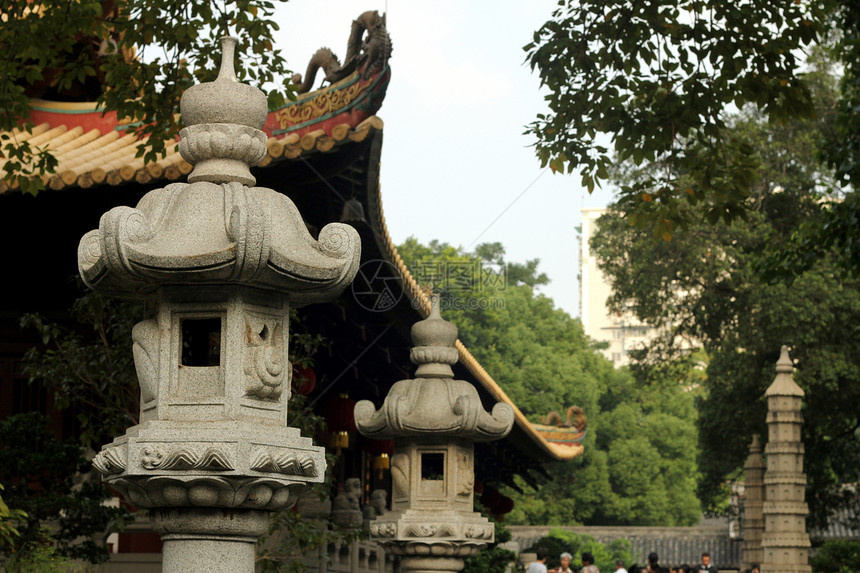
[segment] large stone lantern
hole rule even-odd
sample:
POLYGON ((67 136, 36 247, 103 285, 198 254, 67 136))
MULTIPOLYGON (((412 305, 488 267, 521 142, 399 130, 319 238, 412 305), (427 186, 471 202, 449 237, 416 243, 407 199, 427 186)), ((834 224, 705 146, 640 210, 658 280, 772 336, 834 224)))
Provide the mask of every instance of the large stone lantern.
POLYGON ((392 511, 372 521, 369 526, 370 536, 392 554, 401 556, 401 566, 408 571, 460 571, 466 559, 494 540, 494 525, 473 509, 474 475, 474 442, 501 439, 509 433, 515 420, 513 410, 509 404, 497 403, 490 414, 484 410, 476 389, 468 382, 454 379, 451 367, 459 358, 456 348, 457 328, 440 317, 438 299, 434 299, 432 314, 412 327, 413 347, 410 358, 418 366, 415 379, 399 381, 392 387, 379 411, 368 401, 359 402, 355 408, 355 419, 358 430, 367 437, 394 440, 394 453, 391 461, 392 491, 392 511))
POLYGON ((134 505, 147 509, 164 542, 164 572, 254 571, 254 545, 268 526, 268 512, 290 507, 308 482, 322 482, 325 470, 324 450, 287 425, 291 367, 288 359, 289 307, 335 298, 353 278, 359 261, 360 240, 353 228, 336 222, 325 226, 316 240, 311 237, 295 205, 285 196, 270 189, 256 187, 249 169, 266 155, 266 136, 261 130, 267 115, 266 96, 255 88, 237 82, 233 70, 235 38, 222 38, 223 56, 218 80, 190 88, 182 97, 181 112, 186 127, 180 134, 180 153, 195 166, 187 181, 148 192, 135 207, 117 207, 102 216, 98 229, 83 236, 79 249, 79 271, 88 286, 113 295, 146 299, 151 314, 133 328, 133 351, 141 392, 140 423, 102 449, 93 462, 105 479, 134 505))

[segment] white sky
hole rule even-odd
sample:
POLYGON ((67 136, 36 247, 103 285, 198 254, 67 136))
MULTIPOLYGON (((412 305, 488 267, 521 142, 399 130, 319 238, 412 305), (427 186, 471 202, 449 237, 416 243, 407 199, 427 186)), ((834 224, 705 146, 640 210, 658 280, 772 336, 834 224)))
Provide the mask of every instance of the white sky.
POLYGON ((385 123, 381 171, 383 207, 389 231, 396 244, 413 235, 425 244, 434 238, 471 251, 478 242, 502 242, 509 262, 540 258, 540 268, 552 281, 540 290, 573 316, 578 316, 577 239, 575 227, 581 223, 580 209, 605 206, 612 199, 609 190, 597 190, 590 196, 579 184, 579 175, 543 174, 523 127, 544 109, 537 76, 525 65, 523 47, 558 4, 555 0, 509 2, 436 0, 432 2, 393 0, 386 1, 293 0, 278 8, 277 42, 292 69, 303 74, 309 58, 319 47, 329 47, 343 59, 352 20, 364 11, 374 9, 388 13, 387 24, 394 48, 391 60, 392 78, 379 115, 385 123))

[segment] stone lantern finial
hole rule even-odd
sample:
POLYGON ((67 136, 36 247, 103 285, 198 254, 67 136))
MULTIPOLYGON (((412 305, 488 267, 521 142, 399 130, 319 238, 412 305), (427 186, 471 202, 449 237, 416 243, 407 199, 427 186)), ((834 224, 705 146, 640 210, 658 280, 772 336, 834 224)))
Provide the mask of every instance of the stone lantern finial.
POLYGON ((108 294, 148 300, 151 314, 135 325, 132 334, 135 366, 141 389, 140 423, 104 447, 92 462, 107 482, 136 506, 147 509, 164 542, 164 573, 197 571, 253 573, 255 544, 268 527, 268 512, 289 508, 309 483, 324 481, 325 451, 288 424, 291 367, 288 357, 290 307, 333 299, 354 279, 360 256, 360 237, 352 227, 339 223, 326 224, 316 241, 308 232, 300 213, 288 197, 271 189, 255 187, 249 168, 265 155, 266 96, 257 89, 237 82, 233 70, 234 38, 222 38, 224 53, 218 80, 188 89, 180 102, 186 127, 180 132, 180 153, 195 166, 188 183, 176 183, 148 192, 135 207, 117 207, 102 216, 98 228, 83 236, 78 251, 79 272, 87 285, 108 294))
POLYGON ((436 378, 453 378, 453 371, 451 365, 456 364, 459 359, 459 354, 454 346, 459 332, 455 325, 443 319, 440 312, 440 299, 438 293, 431 296, 431 313, 423 320, 415 323, 410 331, 414 347, 410 350, 410 360, 418 366, 415 377, 436 378))
POLYGON ((180 104, 182 119, 186 126, 180 133, 179 151, 184 159, 195 166, 188 178, 188 182, 208 181, 214 183, 238 182, 244 185, 254 185, 255 181, 248 168, 255 165, 266 156, 266 135, 261 131, 267 116, 267 98, 262 91, 252 86, 238 82, 235 75, 234 58, 237 39, 226 36, 221 38, 222 58, 217 80, 190 87, 183 95, 180 104))
POLYGON ((501 439, 509 433, 515 420, 513 410, 509 404, 497 403, 490 414, 484 410, 476 389, 469 382, 454 379, 451 367, 460 358, 456 347, 457 327, 440 316, 438 298, 434 298, 430 315, 413 326, 412 334, 414 345, 409 358, 418 366, 415 379, 402 380, 394 384, 378 411, 371 401, 362 401, 355 405, 355 425, 363 435, 374 438, 393 439, 395 444, 391 463, 392 485, 392 511, 370 522, 369 529, 371 537, 393 554, 402 556, 401 565, 405 571, 460 571, 465 559, 475 554, 494 539, 494 526, 473 510, 474 468, 474 442, 501 439))

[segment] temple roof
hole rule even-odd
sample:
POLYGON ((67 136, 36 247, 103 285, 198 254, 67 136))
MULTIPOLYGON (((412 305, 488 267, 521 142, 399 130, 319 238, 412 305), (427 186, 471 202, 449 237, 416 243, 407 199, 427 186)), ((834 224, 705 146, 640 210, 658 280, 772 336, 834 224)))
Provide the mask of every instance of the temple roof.
MULTIPOLYGON (((375 114, 381 104, 390 76, 390 70, 387 65, 370 77, 360 69, 324 88, 300 95, 296 101, 268 114, 263 130, 267 136, 267 154, 255 170, 260 184, 283 189, 292 165, 320 176, 312 163, 316 161, 325 174, 339 169, 337 176, 348 182, 353 194, 358 187, 364 189, 361 201, 366 207, 367 240, 373 244, 373 250, 395 269, 409 303, 396 307, 402 321, 411 323, 430 314, 431 306, 429 295, 414 278, 400 256, 388 232, 382 208, 379 175, 383 122, 375 114)), ((144 164, 143 158, 137 158, 137 141, 111 112, 104 113, 93 104, 50 102, 33 99, 31 119, 37 126, 29 133, 17 133, 16 138, 51 149, 58 161, 56 173, 44 176, 47 189, 66 192, 103 186, 125 187, 140 186, 151 189, 171 181, 183 179, 193 167, 180 156, 178 144, 166 145, 167 155, 154 163, 144 164)), ((459 339, 454 344, 460 364, 492 400, 510 405, 514 411, 515 431, 511 435, 520 451, 544 461, 573 459, 584 452, 581 443, 562 443, 547 440, 516 406, 510 398, 459 339)), ((303 214, 316 210, 323 219, 332 220, 332 205, 320 207, 325 202, 314 189, 302 190, 300 182, 283 191, 296 201, 296 194, 307 203, 299 206, 303 214)), ((8 189, 6 182, 0 182, 0 194, 8 189)), ((363 259, 372 253, 363 247, 363 259)))
MULTIPOLYGON (((31 133, 22 130, 15 133, 16 140, 51 150, 58 162, 55 173, 42 176, 47 188, 55 190, 67 188, 87 188, 96 185, 122 185, 131 181, 143 184, 158 180, 173 181, 183 179, 193 170, 191 165, 179 155, 178 142, 166 146, 167 155, 156 162, 145 164, 142 157, 136 157, 138 141, 134 135, 126 132, 129 126, 118 123, 114 113, 103 114, 95 103, 69 103, 32 100, 31 120, 36 124, 31 133)), ((282 110, 270 112, 264 130, 267 134, 267 155, 259 165, 264 166, 283 159, 295 159, 307 153, 332 151, 335 147, 351 142, 363 141, 372 130, 382 130, 382 121, 373 114, 354 124, 344 121, 332 124, 328 130, 322 128, 273 134, 279 125, 278 116, 282 110)), ((7 182, 0 180, 0 193, 8 189, 7 182)))

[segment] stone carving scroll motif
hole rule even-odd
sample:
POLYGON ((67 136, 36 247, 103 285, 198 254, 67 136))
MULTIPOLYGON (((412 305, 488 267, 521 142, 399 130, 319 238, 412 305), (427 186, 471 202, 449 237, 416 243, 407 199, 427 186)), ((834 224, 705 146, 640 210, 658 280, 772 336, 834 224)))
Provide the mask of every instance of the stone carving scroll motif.
POLYGON ((474 470, 471 458, 466 454, 459 452, 456 456, 457 482, 457 496, 467 496, 471 495, 474 489, 474 470))
POLYGON ((183 507, 194 506, 263 509, 271 511, 278 511, 292 506, 305 486, 301 484, 285 485, 279 482, 262 478, 246 480, 233 480, 210 476, 201 477, 165 476, 153 476, 145 479, 120 478, 112 483, 121 492, 134 504, 142 508, 165 507, 183 507))
POLYGON ((246 395, 269 400, 277 400, 283 392, 284 382, 288 377, 289 369, 289 362, 286 358, 283 341, 283 328, 280 322, 255 320, 248 317, 246 321, 246 346, 245 353, 246 395))
POLYGON ((175 448, 166 452, 162 447, 145 447, 142 452, 141 465, 148 470, 199 470, 222 471, 234 469, 232 464, 223 453, 213 448, 202 450, 184 447, 175 448))
POLYGON ((494 533, 494 529, 493 526, 476 525, 469 525, 464 528, 464 537, 471 539, 491 539, 494 533))
POLYGON ((393 499, 409 496, 409 478, 410 472, 408 455, 403 453, 396 453, 391 460, 391 471, 392 481, 393 499))
POLYGON ((127 463, 127 450, 123 447, 117 447, 100 451, 93 460, 93 464, 100 473, 106 476, 108 475, 121 473, 125 470, 127 463))
POLYGON ((391 522, 385 523, 377 523, 371 522, 369 528, 371 536, 376 537, 394 537, 396 533, 396 523, 391 522))
POLYGON ((151 401, 156 397, 158 378, 159 329, 157 321, 153 319, 148 319, 135 324, 132 331, 134 363, 141 391, 141 398, 144 403, 151 401))
POLYGON ((427 523, 425 524, 411 524, 407 529, 406 534, 410 537, 446 537, 455 535, 456 531, 455 527, 449 524, 441 524, 427 523))
POLYGON ((281 473, 288 475, 303 476, 312 477, 317 475, 317 471, 313 459, 309 456, 288 451, 279 451, 272 449, 261 449, 252 455, 252 461, 250 465, 250 469, 263 472, 281 473))

